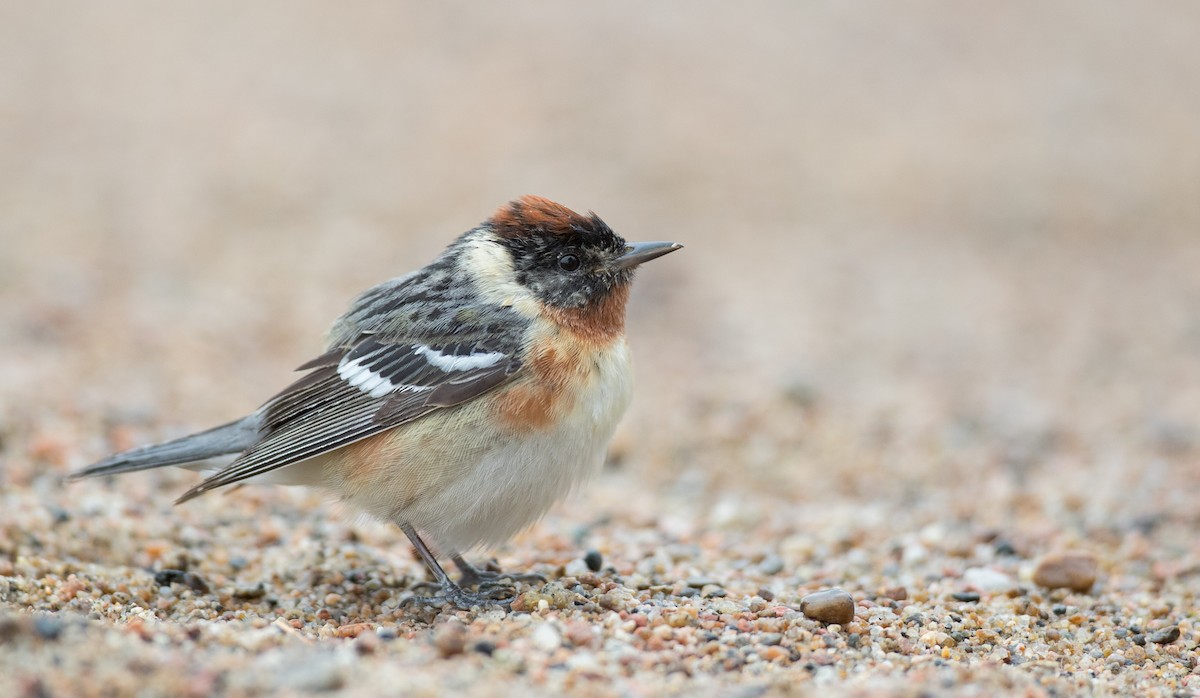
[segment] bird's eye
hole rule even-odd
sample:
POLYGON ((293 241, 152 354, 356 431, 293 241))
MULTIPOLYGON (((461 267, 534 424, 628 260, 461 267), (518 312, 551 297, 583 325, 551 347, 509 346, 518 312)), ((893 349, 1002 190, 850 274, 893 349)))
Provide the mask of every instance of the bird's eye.
POLYGON ((580 265, 579 258, 572 254, 564 254, 558 257, 558 265, 561 270, 568 272, 572 272, 578 269, 580 265))

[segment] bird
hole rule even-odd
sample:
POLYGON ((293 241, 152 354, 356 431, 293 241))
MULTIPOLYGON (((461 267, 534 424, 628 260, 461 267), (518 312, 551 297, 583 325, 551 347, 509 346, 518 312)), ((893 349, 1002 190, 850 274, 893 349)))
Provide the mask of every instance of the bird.
POLYGON ((399 526, 432 574, 437 593, 408 600, 467 608, 511 601, 497 596, 500 579, 539 578, 480 570, 462 556, 473 549, 499 545, 535 521, 600 469, 609 443, 632 397, 632 366, 625 330, 626 309, 636 268, 683 247, 675 242, 628 243, 594 213, 581 214, 545 198, 527 194, 500 207, 484 222, 459 236, 427 266, 365 290, 331 326, 326 351, 295 369, 304 374, 245 417, 202 432, 114 454, 68 476, 70 481, 177 465, 206 472, 208 476, 177 499, 178 504, 228 485, 257 483, 314 486, 373 516, 399 526), (451 559, 462 575, 455 582, 439 563, 435 551, 451 559), (213 467, 211 459, 233 455, 226 465, 213 467))

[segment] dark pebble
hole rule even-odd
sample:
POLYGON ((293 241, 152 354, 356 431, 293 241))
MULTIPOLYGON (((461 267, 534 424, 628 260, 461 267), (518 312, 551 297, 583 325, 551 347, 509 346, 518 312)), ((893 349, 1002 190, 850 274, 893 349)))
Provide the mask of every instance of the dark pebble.
POLYGON ((492 656, 497 648, 495 644, 489 641, 482 640, 475 643, 472 648, 475 652, 489 656, 492 656))
POLYGON ((953 599, 962 602, 972 602, 970 603, 978 602, 981 598, 980 594, 975 592, 956 592, 951 595, 953 599))
MULTIPOLYGON (((263 583, 260 582, 253 586, 243 585, 234 588, 230 596, 236 599, 258 599, 266 596, 266 589, 263 583)), ((268 603, 274 604, 268 599, 268 603)))
POLYGON ((757 593, 759 597, 768 602, 774 601, 775 595, 768 589, 764 588, 760 588, 757 593))
POLYGON ((590 549, 586 553, 583 559, 589 570, 593 572, 597 572, 601 570, 603 565, 603 559, 601 554, 598 550, 590 549))
POLYGON ((181 584, 199 593, 208 593, 210 588, 204 579, 196 574, 173 569, 166 569, 160 571, 155 574, 155 583, 159 586, 169 586, 176 583, 181 584))
POLYGON ((1142 646, 1146 645, 1146 635, 1139 633, 1132 636, 1131 640, 1135 645, 1142 646))
POLYGON ((34 629, 37 635, 42 638, 48 640, 57 640, 61 634, 63 629, 63 625, 62 621, 56 618, 48 616, 37 616, 34 621, 34 629))
POLYGON ((21 624, 16 617, 6 616, 0 618, 0 643, 7 642, 21 633, 22 629, 21 624))
POLYGON ((1058 604, 1052 607, 1052 612, 1057 615, 1066 615, 1069 609, 1064 605, 1058 604))
POLYGON ((164 569, 155 573, 154 578, 156 585, 160 586, 170 586, 175 583, 182 583, 185 572, 181 570, 171 569, 164 569))
POLYGON ((995 544, 995 553, 999 556, 1016 556, 1017 552, 1011 543, 1004 540, 1002 540, 995 544))
POLYGON ((1180 638, 1180 629, 1176 626, 1169 627, 1156 631, 1146 636, 1146 640, 1152 643, 1159 644, 1169 644, 1174 642, 1180 638))

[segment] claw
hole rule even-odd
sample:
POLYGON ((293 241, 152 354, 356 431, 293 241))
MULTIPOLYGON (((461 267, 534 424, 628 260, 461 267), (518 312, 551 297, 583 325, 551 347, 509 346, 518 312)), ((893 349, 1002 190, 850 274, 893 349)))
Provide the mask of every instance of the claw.
MULTIPOLYGON (((426 606, 444 606, 448 604, 462 610, 470 610, 477 607, 498 606, 508 606, 515 598, 506 594, 502 597, 496 597, 495 592, 508 590, 507 588, 501 589, 480 590, 479 592, 469 592, 456 585, 447 587, 440 587, 440 593, 429 596, 411 596, 401 602, 401 606, 419 605, 426 606)), ((423 586, 428 585, 424 583, 416 586, 423 586)))
POLYGON ((518 573, 496 572, 475 569, 473 572, 464 572, 459 580, 459 585, 465 587, 478 586, 481 591, 486 587, 508 586, 501 583, 503 579, 513 583, 519 582, 528 584, 543 583, 547 581, 543 575, 535 573, 518 573))
POLYGON ((496 586, 500 580, 508 580, 512 582, 537 583, 545 583, 546 579, 543 575, 532 573, 506 573, 480 569, 469 563, 460 555, 453 555, 452 560, 462 573, 458 584, 463 587, 479 586, 481 590, 485 586, 496 586))

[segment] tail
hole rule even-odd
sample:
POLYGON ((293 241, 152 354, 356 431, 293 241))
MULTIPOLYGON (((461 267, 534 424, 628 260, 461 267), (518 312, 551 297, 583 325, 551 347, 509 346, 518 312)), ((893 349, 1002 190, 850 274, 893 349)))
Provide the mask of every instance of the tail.
POLYGON ((259 418, 256 413, 240 420, 164 443, 140 447, 116 454, 69 475, 68 481, 106 475, 111 475, 190 463, 228 454, 239 453, 247 449, 259 440, 259 418))

